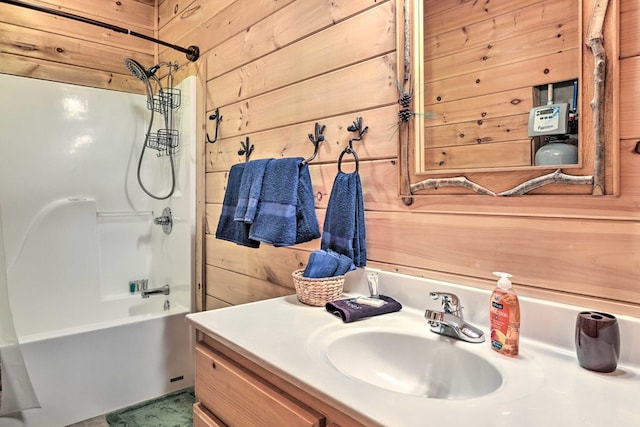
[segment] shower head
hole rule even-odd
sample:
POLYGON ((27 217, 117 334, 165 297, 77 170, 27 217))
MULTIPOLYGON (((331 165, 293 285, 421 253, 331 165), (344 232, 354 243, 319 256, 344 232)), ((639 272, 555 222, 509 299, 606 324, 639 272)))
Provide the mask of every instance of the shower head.
POLYGON ((124 62, 125 65, 131 74, 139 80, 143 82, 147 82, 150 77, 154 76, 157 71, 160 67, 159 64, 152 67, 146 70, 140 63, 135 60, 131 58, 126 58, 124 62))

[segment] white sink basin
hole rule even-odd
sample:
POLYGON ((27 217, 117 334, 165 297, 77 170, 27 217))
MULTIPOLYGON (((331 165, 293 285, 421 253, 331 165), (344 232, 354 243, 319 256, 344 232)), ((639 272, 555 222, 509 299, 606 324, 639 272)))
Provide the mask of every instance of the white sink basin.
POLYGON ((360 331, 338 337, 328 343, 326 354, 331 364, 343 374, 372 385, 396 392, 420 397, 459 400, 479 397, 492 392, 500 387, 503 381, 501 374, 490 362, 462 348, 462 345, 476 345, 467 343, 453 343, 449 340, 437 340, 421 336, 394 332, 372 331, 360 331))

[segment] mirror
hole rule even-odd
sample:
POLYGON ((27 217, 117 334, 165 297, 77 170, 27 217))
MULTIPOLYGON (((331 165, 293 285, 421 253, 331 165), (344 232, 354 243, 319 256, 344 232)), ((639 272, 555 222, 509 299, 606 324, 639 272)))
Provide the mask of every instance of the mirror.
POLYGON ((404 29, 398 48, 398 79, 401 90, 401 151, 402 195, 431 194, 463 194, 518 195, 533 192, 568 194, 604 194, 604 141, 603 118, 605 106, 604 71, 599 82, 598 68, 607 67, 603 31, 607 0, 518 0, 507 2, 470 2, 431 0, 398 0, 398 28, 404 29))

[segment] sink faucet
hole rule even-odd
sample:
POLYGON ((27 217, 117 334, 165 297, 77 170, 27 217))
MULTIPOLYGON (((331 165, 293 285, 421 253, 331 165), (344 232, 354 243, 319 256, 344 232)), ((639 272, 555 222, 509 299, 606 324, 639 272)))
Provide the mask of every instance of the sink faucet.
POLYGON ((443 311, 436 311, 427 309, 425 312, 425 317, 429 322, 432 332, 473 343, 478 343, 486 341, 483 331, 472 325, 464 321, 462 310, 459 299, 456 295, 449 293, 431 292, 430 297, 434 300, 441 298, 443 311))

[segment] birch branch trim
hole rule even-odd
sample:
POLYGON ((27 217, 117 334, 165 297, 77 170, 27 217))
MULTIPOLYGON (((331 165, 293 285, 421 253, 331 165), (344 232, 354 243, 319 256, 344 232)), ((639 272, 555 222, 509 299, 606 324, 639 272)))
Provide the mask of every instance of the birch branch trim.
POLYGON ((606 12, 608 5, 608 0, 597 0, 594 6, 593 13, 589 25, 586 44, 592 52, 594 59, 594 94, 590 104, 594 118, 594 156, 593 195, 601 195, 605 194, 605 183, 604 178, 605 174, 604 121, 604 113, 605 91, 604 91, 606 67, 606 53, 604 45, 603 29, 606 12))
POLYGON ((509 190, 499 193, 500 196, 505 196, 522 195, 546 185, 553 184, 593 185, 594 176, 576 176, 564 174, 561 169, 557 169, 555 172, 534 178, 523 183, 509 190))
POLYGON ((474 182, 463 176, 447 178, 434 178, 426 179, 417 183, 411 184, 410 189, 412 194, 418 191, 429 189, 437 189, 443 187, 460 187, 468 189, 482 195, 501 196, 513 196, 522 195, 541 187, 552 184, 589 185, 593 185, 594 180, 594 176, 576 176, 565 174, 559 168, 554 172, 528 180, 509 190, 504 191, 498 194, 474 182))
POLYGON ((412 194, 418 191, 428 189, 437 189, 443 187, 461 187, 466 188, 479 194, 486 195, 496 196, 496 193, 470 180, 463 176, 458 177, 444 178, 434 178, 426 179, 417 183, 411 184, 410 189, 412 194))

